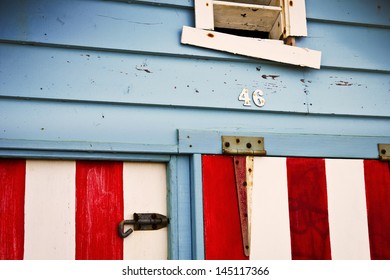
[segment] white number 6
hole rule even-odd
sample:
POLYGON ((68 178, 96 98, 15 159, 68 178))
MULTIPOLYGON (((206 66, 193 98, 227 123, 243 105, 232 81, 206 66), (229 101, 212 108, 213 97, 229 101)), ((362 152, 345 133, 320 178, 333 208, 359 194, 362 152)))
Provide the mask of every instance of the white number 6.
POLYGON ((265 105, 265 99, 263 97, 263 91, 259 89, 258 89, 254 91, 252 95, 253 102, 259 107, 261 107, 265 105))

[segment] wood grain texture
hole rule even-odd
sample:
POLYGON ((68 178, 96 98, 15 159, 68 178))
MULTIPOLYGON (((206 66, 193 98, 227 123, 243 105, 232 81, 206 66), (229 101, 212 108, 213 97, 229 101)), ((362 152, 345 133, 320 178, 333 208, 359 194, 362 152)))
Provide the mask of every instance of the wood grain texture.
POLYGON ((24 247, 24 209, 25 187, 25 178, 26 162, 22 159, 0 159, 0 240, 0 260, 19 260, 23 259, 24 247))
POLYGON ((249 30, 270 32, 276 20, 283 10, 279 7, 267 6, 250 4, 234 3, 223 1, 213 1, 214 13, 214 19, 215 27, 232 29, 249 30))
POLYGON ((299 260, 327 260, 331 259, 331 253, 329 229, 327 196, 325 166, 325 161, 322 159, 296 158, 287 158, 287 170, 288 192, 291 240, 292 255, 292 259, 299 260))
POLYGON ((106 260, 123 259, 123 239, 120 238, 117 232, 118 223, 123 220, 124 211, 123 198, 123 177, 122 179, 123 166, 123 162, 93 161, 77 161, 76 166, 76 259, 85 260, 106 260))
POLYGON ((371 259, 376 260, 390 260, 390 180, 390 167, 389 162, 382 162, 375 160, 364 160, 364 172, 366 188, 367 212, 369 235, 371 259))
POLYGON ((231 259, 233 260, 248 259, 244 254, 241 235, 239 214, 234 172, 233 158, 228 156, 202 156, 203 190, 204 223, 205 239, 205 259, 212 260, 227 260, 231 259))

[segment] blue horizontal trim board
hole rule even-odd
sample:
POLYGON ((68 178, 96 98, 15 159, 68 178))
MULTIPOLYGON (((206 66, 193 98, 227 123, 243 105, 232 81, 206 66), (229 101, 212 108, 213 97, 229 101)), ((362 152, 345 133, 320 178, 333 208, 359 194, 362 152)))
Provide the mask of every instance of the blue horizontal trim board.
POLYGON ((325 69, 321 71, 259 63, 229 62, 142 55, 138 54, 123 54, 81 50, 49 48, 7 44, 0 44, 0 73, 4 73, 0 86, 0 96, 43 99, 66 101, 79 101, 170 106, 263 111, 378 116, 390 116, 390 94, 390 74, 368 72, 325 69), (244 87, 251 92, 259 88, 263 91, 266 104, 261 108, 254 105, 246 107, 237 99, 244 87))
MULTIPOLYGON (((107 1, 56 1, 39 0, 21 3, 14 1, 0 1, 0 40, 7 41, 16 41, 25 43, 56 44, 63 47, 72 46, 95 48, 102 48, 114 50, 154 53, 178 56, 191 56, 218 59, 236 59, 248 62, 248 58, 228 54, 180 44, 181 29, 184 25, 194 26, 194 10, 153 5, 135 4, 107 1), (156 38, 165 38, 160 41, 156 38)), ((390 29, 365 27, 309 21, 309 36, 302 41, 304 47, 316 46, 318 50, 324 52, 323 66, 390 71, 390 65, 386 47, 389 43, 390 37, 390 29)))
POLYGON ((129 153, 98 152, 84 152, 72 151, 50 150, 28 149, 23 149, 23 147, 18 147, 18 149, 6 149, 0 148, 0 158, 18 158, 41 159, 48 159, 71 160, 79 159, 88 160, 111 160, 120 161, 143 162, 165 162, 169 161, 170 157, 169 155, 153 154, 143 154, 141 150, 139 154, 129 153))
POLYGON ((231 136, 253 136, 264 137, 264 145, 268 156, 285 156, 308 157, 348 158, 378 158, 378 143, 390 143, 390 137, 367 137, 331 135, 314 135, 292 134, 279 134, 256 132, 209 131, 179 130, 179 152, 182 153, 222 154, 222 135, 231 136))
MULTIPOLYGON (((255 132, 287 135, 314 135, 312 151, 319 153, 325 148, 317 143, 322 141, 322 135, 340 135, 352 139, 361 137, 370 141, 377 138, 383 142, 390 136, 390 118, 333 116, 329 115, 280 114, 257 111, 243 111, 196 109, 171 107, 118 105, 108 104, 89 104, 66 102, 56 102, 29 100, 0 99, 0 146, 3 150, 22 151, 47 150, 49 154, 55 151, 68 152, 104 152, 116 154, 125 153, 196 153, 211 152, 207 149, 196 150, 197 144, 193 145, 193 150, 183 150, 182 139, 180 140, 179 151, 177 151, 178 140, 177 129, 190 129, 205 131, 230 131, 236 133, 255 132), (91 148, 88 143, 93 143, 91 148)), ((296 149, 302 149, 298 152, 304 153, 309 143, 303 141, 300 146, 296 143, 296 149)), ((347 145, 342 141, 335 146, 347 145)), ((371 151, 366 157, 375 156, 371 151)))

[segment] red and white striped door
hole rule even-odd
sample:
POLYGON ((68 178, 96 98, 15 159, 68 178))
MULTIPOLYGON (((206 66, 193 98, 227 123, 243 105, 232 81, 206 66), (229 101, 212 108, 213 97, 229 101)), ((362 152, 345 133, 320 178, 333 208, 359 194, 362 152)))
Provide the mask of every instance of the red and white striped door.
POLYGON ((247 157, 247 169, 245 185, 248 189, 248 210, 250 238, 250 257, 244 255, 236 189, 235 164, 240 163, 229 156, 203 156, 203 179, 205 234, 205 259, 386 259, 390 259, 390 172, 388 163, 375 160, 362 160, 295 158, 247 157))
POLYGON ((166 181, 166 165, 162 163, 140 163, 105 161, 65 161, 0 159, 0 259, 133 259, 167 259, 167 228, 156 231, 136 231, 124 240, 118 236, 118 224, 124 219, 131 219, 134 212, 153 212, 167 215, 166 198, 167 194, 166 181))

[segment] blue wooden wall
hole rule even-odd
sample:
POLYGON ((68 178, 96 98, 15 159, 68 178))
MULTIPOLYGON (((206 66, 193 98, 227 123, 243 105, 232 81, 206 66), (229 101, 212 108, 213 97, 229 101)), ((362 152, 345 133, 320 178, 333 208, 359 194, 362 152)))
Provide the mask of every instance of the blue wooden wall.
POLYGON ((170 211, 175 222, 171 227, 170 258, 203 258, 200 153, 221 153, 220 138, 223 134, 257 135, 264 136, 267 153, 272 156, 319 156, 353 158, 378 158, 377 143, 390 143, 390 2, 386 0, 306 0, 309 36, 296 41, 298 46, 311 48, 322 52, 321 70, 296 67, 203 49, 179 44, 182 25, 194 26, 193 0, 145 0, 141 1, 63 0, 0 0, 0 157, 87 158, 159 161, 168 162, 170 186, 170 211), (266 103, 264 107, 244 107, 238 98, 243 88, 263 90, 266 103))
MULTIPOLYGON (((388 47, 390 43, 390 2, 385 0, 358 0, 306 1, 309 36, 298 40, 297 45, 322 51, 322 70, 314 70, 247 58, 179 44, 182 25, 194 26, 193 0, 111 1, 87 0, 1 0, 0 5, 0 155, 37 154, 41 151, 74 152, 92 151, 106 153, 147 153, 170 154, 179 152, 178 130, 223 131, 233 133, 283 133, 291 136, 316 135, 375 137, 388 141, 390 136, 390 57, 388 47), (264 107, 244 107, 237 97, 244 87, 250 90, 260 89, 264 91, 266 102, 264 107)), ((376 148, 371 140, 367 151, 355 156, 375 157, 376 148)), ((280 155, 291 155, 287 146, 280 155)), ((344 156, 341 150, 336 150, 334 155, 344 156)), ((195 152, 202 152, 202 147, 195 152)))

